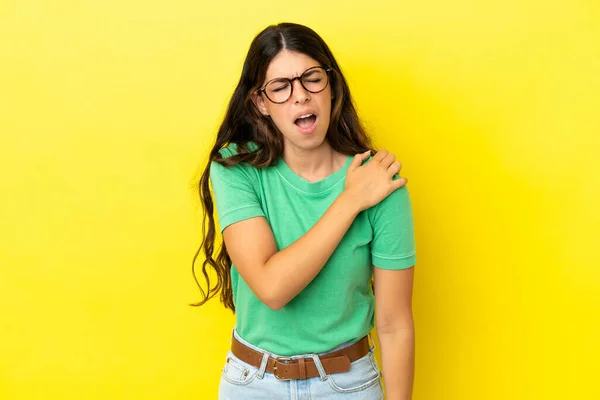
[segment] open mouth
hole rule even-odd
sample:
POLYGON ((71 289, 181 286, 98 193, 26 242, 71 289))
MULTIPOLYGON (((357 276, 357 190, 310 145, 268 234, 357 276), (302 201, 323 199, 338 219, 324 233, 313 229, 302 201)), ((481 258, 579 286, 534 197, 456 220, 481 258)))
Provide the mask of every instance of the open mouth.
POLYGON ((316 115, 312 114, 308 114, 301 116, 295 120, 295 124, 302 129, 308 129, 312 127, 316 121, 316 115))

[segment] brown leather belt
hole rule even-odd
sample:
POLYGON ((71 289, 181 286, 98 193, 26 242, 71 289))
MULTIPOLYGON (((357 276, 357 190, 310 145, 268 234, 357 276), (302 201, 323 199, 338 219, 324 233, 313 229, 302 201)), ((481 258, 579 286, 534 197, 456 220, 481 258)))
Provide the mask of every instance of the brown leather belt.
MULTIPOLYGON (((288 357, 269 357, 266 368, 266 372, 274 374, 276 378, 281 380, 304 379, 320 376, 317 367, 312 358, 304 358, 292 359, 288 357)), ((349 346, 329 354, 318 356, 326 374, 340 373, 349 371, 351 363, 367 355, 370 350, 368 336, 349 346)), ((250 348, 240 342, 233 335, 231 351, 238 358, 246 363, 258 368, 262 365, 263 353, 250 348)))

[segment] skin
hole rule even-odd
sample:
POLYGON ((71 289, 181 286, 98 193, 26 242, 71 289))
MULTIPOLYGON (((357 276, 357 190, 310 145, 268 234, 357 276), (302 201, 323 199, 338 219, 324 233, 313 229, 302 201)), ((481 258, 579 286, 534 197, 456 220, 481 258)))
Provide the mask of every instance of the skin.
POLYGON ((410 400, 412 396, 414 375, 415 341, 415 334, 412 307, 412 299, 414 271, 413 267, 402 270, 386 270, 374 267, 375 293, 375 313, 376 327, 381 348, 382 360, 382 368, 385 378, 386 398, 390 400, 410 400))
MULTIPOLYGON (((325 139, 330 120, 332 92, 330 84, 324 91, 317 93, 311 93, 304 89, 299 80, 295 80, 291 98, 283 104, 274 104, 263 95, 255 96, 253 100, 260 112, 266 117, 271 118, 283 135, 284 141, 284 152, 282 156, 287 165, 293 170, 308 181, 317 181, 329 175, 343 166, 347 157, 333 150, 325 139), (317 126, 315 132, 310 135, 302 135, 295 124, 293 117, 306 110, 312 110, 318 117, 316 122, 317 126)), ((264 84, 272 79, 283 77, 292 78, 300 75, 309 68, 320 65, 317 61, 306 55, 294 52, 283 50, 272 60, 268 68, 264 84)))
MULTIPOLYGON (((392 154, 382 149, 366 165, 360 165, 370 154, 356 155, 348 170, 344 190, 316 224, 293 244, 279 252, 270 225, 264 217, 251 218, 228 226, 222 234, 231 259, 242 277, 261 301, 273 310, 279 310, 305 288, 324 266, 360 211, 373 206, 406 183, 406 179, 391 180, 400 171, 401 165, 392 154)), ((284 160, 293 171, 309 181, 317 181, 342 168, 347 158, 333 150, 326 139, 331 109, 331 90, 329 86, 320 93, 309 93, 295 80, 292 97, 282 104, 274 104, 262 95, 253 96, 254 104, 266 118, 271 118, 284 137, 284 160), (294 123, 294 116, 308 109, 318 115, 317 126, 312 135, 302 135, 294 123)), ((381 347, 383 372, 386 377, 386 399, 411 399, 414 372, 414 325, 412 313, 412 293, 414 268, 396 271, 381 269, 374 265, 376 326, 381 347)), ((298 76, 309 68, 320 64, 306 55, 284 50, 274 58, 268 68, 264 84, 273 78, 298 76)))

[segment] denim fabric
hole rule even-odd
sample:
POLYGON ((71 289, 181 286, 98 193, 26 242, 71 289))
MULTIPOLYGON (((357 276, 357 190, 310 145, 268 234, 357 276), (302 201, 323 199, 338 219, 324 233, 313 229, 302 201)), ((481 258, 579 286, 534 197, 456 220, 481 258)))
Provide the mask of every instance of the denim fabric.
POLYGON ((219 400, 334 400, 338 399, 347 400, 384 400, 383 392, 381 384, 381 375, 374 357, 374 348, 372 347, 369 353, 360 359, 352 362, 350 370, 343 373, 326 375, 318 357, 353 344, 347 343, 339 346, 325 353, 297 355, 290 358, 309 357, 313 359, 320 373, 320 377, 314 377, 303 380, 279 380, 272 374, 265 371, 268 356, 276 357, 280 355, 269 353, 246 342, 234 331, 235 338, 244 344, 264 354, 262 364, 260 368, 252 366, 240 360, 229 351, 223 369, 219 389, 219 400))

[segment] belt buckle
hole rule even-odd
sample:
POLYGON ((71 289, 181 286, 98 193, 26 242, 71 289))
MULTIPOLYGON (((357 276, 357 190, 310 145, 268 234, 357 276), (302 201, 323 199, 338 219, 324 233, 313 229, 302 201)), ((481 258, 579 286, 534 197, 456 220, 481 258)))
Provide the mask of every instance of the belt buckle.
POLYGON ((281 362, 281 363, 285 364, 290 361, 292 361, 292 358, 288 357, 275 357, 274 360, 275 360, 273 368, 273 373, 276 379, 284 381, 291 380, 293 379, 291 378, 287 378, 278 376, 277 373, 277 362, 281 362))

